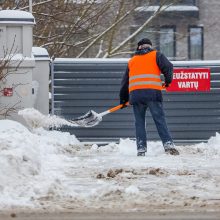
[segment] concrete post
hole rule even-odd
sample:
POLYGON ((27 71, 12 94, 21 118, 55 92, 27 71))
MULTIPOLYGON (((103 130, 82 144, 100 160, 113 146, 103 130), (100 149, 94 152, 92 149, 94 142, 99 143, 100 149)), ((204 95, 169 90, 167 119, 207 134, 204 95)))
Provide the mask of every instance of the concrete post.
MULTIPOLYGON (((7 68, 4 69, 4 74, 8 74, 5 78, 0 81, 0 91, 3 91, 0 95, 0 109, 8 108, 13 107, 17 111, 21 109, 29 107, 33 107, 32 100, 32 79, 33 69, 35 66, 35 62, 34 58, 32 54, 33 38, 32 30, 35 23, 34 18, 32 14, 24 11, 10 10, 2 10, 0 13, 0 62, 3 63, 7 60, 9 61, 7 68)), ((16 120, 22 121, 20 117, 15 113, 8 117, 16 120)))

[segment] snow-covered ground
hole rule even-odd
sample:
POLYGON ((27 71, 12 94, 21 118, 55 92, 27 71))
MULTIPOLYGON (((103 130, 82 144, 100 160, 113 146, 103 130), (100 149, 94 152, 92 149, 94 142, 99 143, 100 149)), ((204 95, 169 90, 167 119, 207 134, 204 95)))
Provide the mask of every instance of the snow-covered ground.
POLYGON ((178 209, 183 210, 203 210, 218 211, 220 207, 220 133, 213 137, 206 143, 177 147, 180 152, 179 156, 166 155, 160 142, 149 142, 147 157, 136 157, 136 146, 134 141, 128 139, 120 140, 119 144, 113 143, 100 147, 95 144, 87 145, 79 142, 75 136, 70 134, 53 130, 46 130, 42 128, 29 129, 15 121, 0 120, 0 211, 15 209, 44 210, 50 211, 59 210, 94 210, 125 211, 170 210, 178 209))

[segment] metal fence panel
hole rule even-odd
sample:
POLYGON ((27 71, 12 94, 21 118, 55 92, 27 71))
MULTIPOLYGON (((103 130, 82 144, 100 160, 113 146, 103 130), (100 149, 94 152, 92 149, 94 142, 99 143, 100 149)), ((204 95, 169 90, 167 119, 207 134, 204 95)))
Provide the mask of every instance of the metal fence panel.
MULTIPOLYGON (((57 59, 53 62, 52 69, 52 113, 67 119, 72 119, 81 115, 92 109, 97 112, 102 112, 119 103, 119 94, 121 79, 126 69, 128 59, 57 59)), ((211 91, 206 93, 202 92, 192 93, 185 93, 163 92, 165 112, 169 129, 175 141, 185 142, 200 141, 205 141, 216 133, 220 131, 220 62, 216 61, 177 62, 173 62, 174 67, 190 67, 200 68, 206 67, 211 69, 211 91)), ((121 138, 135 138, 134 119, 132 106, 104 117, 102 122, 94 128, 83 128, 63 127, 62 130, 67 131, 84 141, 115 141, 121 138)), ((147 115, 147 132, 149 140, 160 140, 156 128, 149 112, 147 115)))

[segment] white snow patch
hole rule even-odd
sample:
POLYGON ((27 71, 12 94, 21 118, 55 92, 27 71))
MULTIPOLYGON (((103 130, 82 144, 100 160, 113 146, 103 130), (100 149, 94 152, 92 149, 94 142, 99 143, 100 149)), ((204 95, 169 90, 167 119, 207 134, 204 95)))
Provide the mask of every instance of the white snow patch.
MULTIPOLYGON (((165 5, 161 7, 160 11, 199 11, 198 7, 196 6, 182 6, 184 5, 178 6, 169 6, 169 7, 165 5)), ((159 10, 159 7, 161 6, 142 6, 135 9, 135 10, 139 12, 146 11, 154 11, 152 12, 159 10)))
POLYGON ((125 155, 135 155, 136 153, 136 148, 135 141, 128 139, 120 139, 120 141, 118 147, 120 154, 125 155))
POLYGON ((32 51, 33 55, 41 56, 45 56, 49 57, 48 51, 44 48, 40 47, 32 47, 32 51))
POLYGON ((0 12, 0 18, 23 18, 34 19, 33 15, 30 13, 25 11, 15 10, 3 10, 1 11, 0 12))
POLYGON ((53 61, 56 63, 63 62, 69 63, 70 61, 70 63, 74 62, 79 63, 91 63, 95 62, 108 63, 112 63, 110 62, 116 63, 114 62, 121 63, 127 63, 129 59, 127 58, 116 58, 118 59, 114 58, 57 58, 53 61))
POLYGON ((6 54, 3 59, 4 60, 9 60, 11 62, 10 65, 15 66, 17 67, 18 65, 21 66, 23 65, 25 61, 29 61, 31 64, 31 61, 33 65, 35 64, 35 60, 33 56, 29 57, 27 57, 20 53, 17 53, 17 51, 13 51, 9 54, 6 54))
POLYGON ((132 185, 130 186, 125 189, 125 193, 133 195, 134 194, 139 194, 140 191, 139 190, 136 186, 132 185))

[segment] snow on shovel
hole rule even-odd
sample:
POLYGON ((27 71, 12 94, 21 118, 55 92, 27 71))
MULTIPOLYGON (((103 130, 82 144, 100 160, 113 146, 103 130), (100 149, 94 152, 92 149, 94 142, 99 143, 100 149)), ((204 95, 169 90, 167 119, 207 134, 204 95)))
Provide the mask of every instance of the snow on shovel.
MULTIPOLYGON (((95 111, 91 110, 89 112, 84 115, 72 120, 69 120, 70 123, 72 123, 76 124, 81 127, 92 127, 97 125, 102 121, 102 117, 106 115, 114 112, 124 107, 124 105, 122 104, 119 105, 114 107, 108 110, 101 113, 96 113, 95 111)), ((127 106, 129 105, 128 101, 126 104, 125 102, 125 106, 127 106)))

